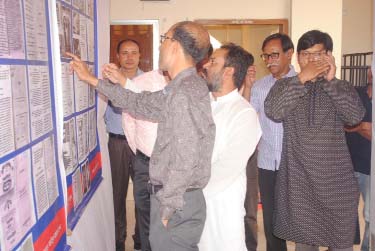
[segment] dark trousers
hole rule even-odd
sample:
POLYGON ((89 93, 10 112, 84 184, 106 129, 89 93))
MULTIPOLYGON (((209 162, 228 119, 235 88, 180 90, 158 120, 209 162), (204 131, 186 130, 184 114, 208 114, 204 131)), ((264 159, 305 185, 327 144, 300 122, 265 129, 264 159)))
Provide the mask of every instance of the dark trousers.
MULTIPOLYGON (((115 223, 115 232, 116 246, 117 250, 124 250, 125 246, 124 244, 127 234, 126 227, 127 229, 126 212, 126 198, 128 189, 129 179, 129 175, 133 176, 132 168, 132 164, 134 156, 126 140, 127 139, 123 139, 109 136, 108 146, 111 169, 112 180, 113 194, 114 205, 115 223)), ((133 237, 136 249, 141 247, 136 245, 140 245, 139 236, 139 231, 136 222, 135 233, 133 237)))
POLYGON ((202 190, 198 189, 190 192, 185 192, 183 197, 185 202, 182 211, 176 211, 171 218, 170 218, 166 227, 162 223, 160 213, 160 204, 155 195, 151 195, 151 208, 150 231, 150 242, 153 251, 198 251, 198 244, 202 234, 206 216, 206 205, 202 190))
POLYGON ((286 245, 286 241, 279 238, 273 235, 273 217, 274 207, 275 187, 277 171, 266 170, 261 168, 258 169, 259 179, 259 183, 260 195, 262 204, 263 214, 264 229, 266 240, 267 251, 286 251, 287 249, 286 245))
POLYGON ((247 178, 247 187, 245 201, 245 206, 246 214, 244 218, 245 226, 245 236, 246 246, 249 251, 256 251, 257 245, 257 219, 258 197, 258 178, 257 155, 257 150, 250 158, 247 164, 246 172, 247 178))
POLYGON ((134 168, 133 189, 136 209, 137 211, 137 222, 139 226, 140 238, 141 243, 142 251, 150 251, 151 249, 149 238, 150 212, 150 195, 147 187, 149 179, 149 158, 142 153, 137 150, 134 162, 134 168))

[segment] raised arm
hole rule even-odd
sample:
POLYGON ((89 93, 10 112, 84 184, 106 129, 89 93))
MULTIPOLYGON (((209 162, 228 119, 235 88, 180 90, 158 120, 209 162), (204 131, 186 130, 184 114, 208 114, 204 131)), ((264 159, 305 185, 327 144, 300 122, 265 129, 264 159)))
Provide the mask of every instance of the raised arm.
POLYGON ((282 122, 287 115, 297 106, 300 97, 306 95, 305 85, 302 84, 297 76, 278 80, 272 88, 265 99, 264 106, 265 112, 268 117, 276 122, 282 122))
POLYGON ((347 125, 351 126, 360 123, 365 113, 365 110, 357 92, 354 87, 351 86, 348 82, 334 78, 330 81, 323 84, 323 88, 329 96, 334 104, 335 107, 342 121, 347 125))
POLYGON ((122 109, 133 116, 137 119, 142 119, 149 120, 155 122, 160 122, 164 118, 164 114, 163 109, 165 105, 166 95, 163 90, 156 92, 147 92, 135 93, 129 90, 123 88, 119 85, 114 85, 106 80, 99 80, 98 84, 96 87, 97 91, 98 91, 106 96, 111 100, 113 105, 122 109))
MULTIPOLYGON (((162 110, 165 104, 165 95, 163 91, 155 92, 143 92, 138 94, 123 88, 123 82, 116 84, 111 83, 108 79, 104 80, 100 80, 93 75, 88 69, 87 65, 78 57, 70 53, 65 53, 72 58, 70 65, 71 69, 76 73, 79 79, 93 86, 101 93, 109 98, 114 106, 118 107, 123 109, 137 118, 150 120, 154 122, 160 122, 164 116, 162 110)), ((114 74, 117 70, 113 68, 111 72, 111 64, 106 71, 114 74)), ((115 81, 114 76, 106 76, 114 81, 115 81)))
POLYGON ((256 69, 254 65, 252 65, 248 68, 243 85, 240 91, 240 92, 244 98, 248 101, 250 101, 251 94, 251 90, 255 81, 256 77, 256 69))
POLYGON ((271 89, 265 101, 265 112, 268 117, 277 122, 282 122, 287 115, 297 106, 300 97, 304 96, 307 92, 304 85, 310 81, 316 81, 317 78, 324 75, 329 82, 334 76, 336 69, 333 57, 331 53, 323 60, 311 61, 301 67, 302 69, 298 76, 278 80, 271 89))

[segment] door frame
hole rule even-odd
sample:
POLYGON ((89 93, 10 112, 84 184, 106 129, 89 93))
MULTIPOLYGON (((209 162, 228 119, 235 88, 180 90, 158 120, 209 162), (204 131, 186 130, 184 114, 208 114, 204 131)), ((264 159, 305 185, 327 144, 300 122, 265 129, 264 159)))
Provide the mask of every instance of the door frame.
POLYGON ((289 30, 288 19, 198 19, 194 21, 203 25, 231 25, 229 24, 235 25, 237 24, 242 25, 246 24, 259 25, 279 25, 279 28, 280 32, 287 34, 289 33, 289 30))
POLYGON ((159 51, 158 49, 159 45, 159 20, 112 20, 109 25, 152 25, 153 29, 153 45, 152 43, 153 49, 153 70, 158 69, 159 51))

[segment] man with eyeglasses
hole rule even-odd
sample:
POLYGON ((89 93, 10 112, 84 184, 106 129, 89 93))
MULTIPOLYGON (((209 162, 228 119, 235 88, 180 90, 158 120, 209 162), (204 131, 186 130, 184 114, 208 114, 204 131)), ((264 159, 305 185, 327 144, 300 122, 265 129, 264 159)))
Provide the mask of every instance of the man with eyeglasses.
MULTIPOLYGON (((280 33, 276 33, 265 38, 262 47, 263 54, 261 56, 270 72, 270 74, 259 80, 254 83, 252 78, 246 78, 243 95, 246 99, 250 99, 250 103, 258 113, 263 134, 258 146, 258 156, 252 157, 248 164, 248 182, 258 175, 260 195, 262 204, 264 229, 266 240, 267 251, 286 251, 287 249, 285 240, 280 239, 274 236, 272 232, 274 205, 275 182, 280 163, 282 147, 283 128, 281 123, 277 123, 269 119, 266 115, 264 109, 264 101, 270 89, 278 79, 297 75, 291 63, 291 59, 294 51, 294 47, 292 41, 287 35, 280 33)), ((248 189, 245 207, 248 208, 245 218, 245 226, 247 233, 247 246, 249 251, 255 251, 257 246, 257 223, 256 219, 257 211, 258 197, 256 185, 252 185, 252 189, 248 189)), ((247 75, 251 75, 254 70, 250 68, 247 75)))
MULTIPOLYGON (((160 70, 168 71, 171 81, 163 90, 156 92, 148 92, 134 93, 123 88, 119 85, 113 85, 107 80, 99 80, 88 72, 86 64, 73 54, 67 54, 74 58, 69 64, 80 79, 96 87, 98 91, 109 97, 113 104, 123 109, 137 118, 158 122, 158 130, 155 144, 150 161, 150 183, 149 190, 151 198, 150 233, 149 238, 152 250, 161 251, 198 250, 198 243, 202 233, 206 216, 206 210, 205 201, 202 190, 207 184, 210 176, 211 160, 215 135, 215 126, 212 116, 209 93, 206 83, 197 73, 195 67, 197 62, 201 61, 208 52, 210 44, 208 32, 199 24, 187 20, 173 25, 161 39, 159 65, 160 70)), ((111 65, 106 65, 103 71, 103 75, 114 83, 118 83, 116 77, 117 69, 113 69, 111 65)))
POLYGON ((365 111, 358 95, 354 88, 348 82, 335 78, 336 68, 332 54, 333 44, 331 37, 326 33, 316 30, 312 30, 302 35, 297 44, 298 60, 301 70, 297 76, 281 79, 272 87, 265 101, 265 112, 272 120, 283 123, 284 133, 282 154, 279 173, 277 174, 274 219, 274 234, 280 238, 296 242, 296 251, 318 251, 320 246, 329 247, 329 251, 353 251, 353 243, 356 226, 357 208, 359 195, 357 182, 354 175, 353 168, 345 138, 344 126, 351 126, 360 123, 365 111))

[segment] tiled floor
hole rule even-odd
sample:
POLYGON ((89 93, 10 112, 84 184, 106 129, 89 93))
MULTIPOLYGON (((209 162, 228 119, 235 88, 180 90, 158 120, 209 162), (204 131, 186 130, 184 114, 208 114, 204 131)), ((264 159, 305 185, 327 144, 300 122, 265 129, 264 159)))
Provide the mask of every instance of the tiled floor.
MULTIPOLYGON (((133 194, 132 188, 132 184, 129 184, 128 198, 127 203, 127 211, 128 233, 128 237, 126 241, 126 251, 133 251, 133 240, 131 236, 133 235, 134 231, 134 202, 132 194, 133 194)), ((263 230, 263 225, 262 210, 258 210, 258 246, 257 251, 266 251, 266 247, 265 238, 263 230)), ((288 247, 288 251, 294 251, 295 247, 294 243, 290 242, 287 243, 288 247)), ((361 229, 361 233, 363 233, 363 227, 364 225, 362 217, 360 220, 361 229)), ((357 245, 355 246, 354 247, 354 251, 359 251, 361 246, 357 245)), ((359 211, 361 212, 363 205, 362 200, 360 204, 359 211)), ((326 250, 326 248, 320 248, 321 251, 326 250)), ((230 251, 237 251, 235 250, 227 250, 230 251)))

